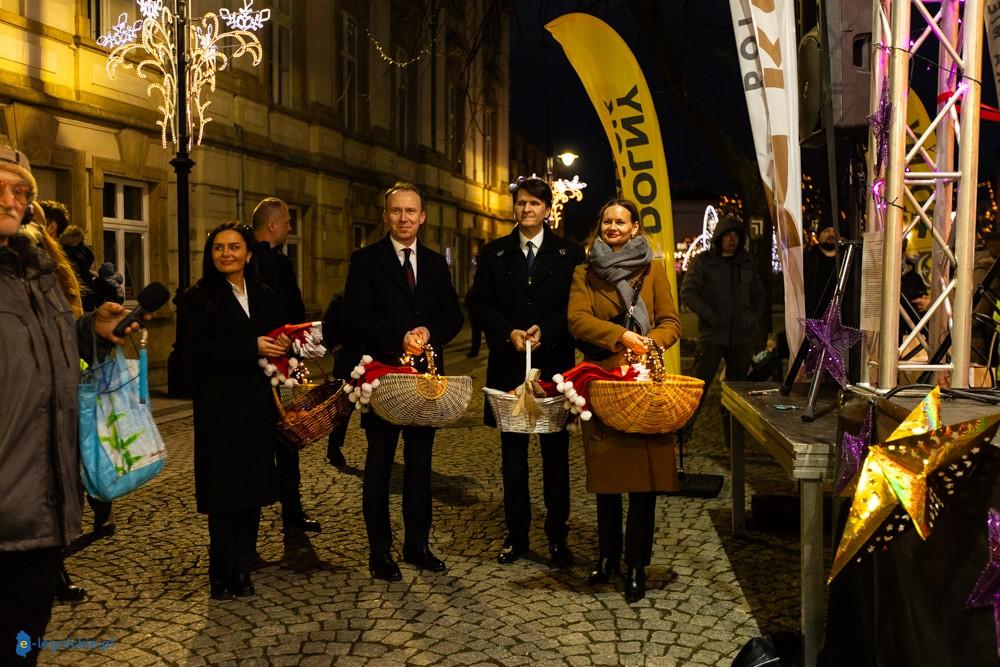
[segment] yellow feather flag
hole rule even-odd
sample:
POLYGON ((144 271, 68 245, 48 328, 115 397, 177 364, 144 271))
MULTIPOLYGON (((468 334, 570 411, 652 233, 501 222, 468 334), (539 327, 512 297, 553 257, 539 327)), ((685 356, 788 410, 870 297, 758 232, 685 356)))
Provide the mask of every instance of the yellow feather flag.
MULTIPOLYGON (((667 166, 653 100, 643 74, 633 54, 622 38, 609 26, 598 18, 582 13, 571 13, 559 17, 545 26, 561 46, 584 86, 600 118, 613 152, 623 197, 634 200, 638 206, 643 229, 657 257, 665 261, 673 299, 678 302, 674 256, 674 236, 667 166)), ((669 373, 680 373, 679 345, 675 345, 666 352, 666 366, 669 373)))

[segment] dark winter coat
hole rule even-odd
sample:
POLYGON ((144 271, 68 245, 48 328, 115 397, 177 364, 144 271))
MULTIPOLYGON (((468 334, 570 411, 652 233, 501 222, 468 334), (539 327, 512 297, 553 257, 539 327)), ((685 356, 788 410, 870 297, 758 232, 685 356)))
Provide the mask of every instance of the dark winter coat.
POLYGON ((344 294, 343 315, 344 329, 343 333, 345 362, 347 369, 352 368, 365 353, 384 364, 399 365, 405 333, 417 327, 426 327, 430 333, 430 342, 435 351, 438 373, 445 374, 444 346, 460 332, 464 319, 444 256, 417 242, 416 247, 417 267, 415 292, 410 290, 401 264, 388 234, 383 239, 352 254, 344 294))
POLYGON ((185 293, 178 303, 178 343, 189 366, 193 398, 195 446, 195 487, 198 511, 203 513, 240 511, 268 505, 277 499, 275 457, 277 413, 269 381, 258 363, 257 339, 281 324, 277 297, 268 287, 248 278, 246 282, 251 316, 247 317, 228 283, 218 286, 196 285, 185 293))
POLYGON ((77 394, 80 372, 78 334, 92 331, 92 320, 87 316, 77 323, 56 277, 54 261, 25 237, 14 236, 8 246, 0 246, 0 436, 0 551, 18 551, 67 545, 80 534, 82 496, 79 455, 77 394))
MULTIPOLYGON (((546 226, 541 246, 536 255, 530 282, 525 255, 520 248, 519 228, 515 227, 510 234, 489 243, 481 250, 474 282, 466 298, 466 306, 474 323, 484 331, 489 348, 486 386, 507 392, 524 382, 525 354, 515 350, 509 334, 515 329, 526 330, 537 323, 541 330, 541 340, 538 350, 532 350, 532 366, 540 370, 542 379, 549 380, 553 374, 560 373, 575 365, 574 343, 567 326, 567 310, 574 269, 585 260, 584 250, 580 245, 557 236, 546 226)), ((484 423, 495 427, 494 417, 488 406, 484 406, 484 423)))
POLYGON ((281 324, 298 324, 306 321, 306 311, 305 306, 291 259, 277 248, 272 248, 268 242, 262 240, 254 246, 249 275, 253 275, 272 290, 277 296, 281 314, 281 324))
POLYGON ((757 324, 765 307, 765 295, 753 258, 745 248, 746 233, 739 224, 723 218, 715 229, 710 250, 702 252, 694 258, 683 280, 681 299, 698 317, 699 340, 703 343, 715 343, 726 347, 753 346, 756 342, 757 324), (730 258, 723 257, 720 244, 722 235, 730 229, 738 231, 741 237, 736 254, 730 258))

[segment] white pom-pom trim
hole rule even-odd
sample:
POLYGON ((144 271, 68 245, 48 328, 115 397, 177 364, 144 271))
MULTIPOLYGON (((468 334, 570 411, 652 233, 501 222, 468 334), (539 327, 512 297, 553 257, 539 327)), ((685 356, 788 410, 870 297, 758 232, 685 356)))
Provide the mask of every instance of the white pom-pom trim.
MULTIPOLYGON (((561 380, 557 381, 556 390, 560 393, 564 393, 564 392, 566 388, 566 384, 560 379, 561 380)), ((560 376, 556 376, 555 375, 554 380, 555 378, 560 376)))
POLYGON ((367 365, 373 361, 373 358, 369 355, 364 355, 361 360, 363 364, 367 365))
POLYGON ((370 383, 372 388, 374 389, 380 386, 380 380, 377 378, 370 383))
POLYGON ((266 358, 262 357, 258 359, 258 365, 262 368, 266 368, 268 364, 268 362, 266 358))
POLYGON ((293 357, 291 357, 290 359, 289 357, 288 365, 290 369, 293 369, 299 366, 299 360, 293 357))
POLYGON ((552 380, 558 384, 563 383, 564 381, 562 374, 556 374, 552 376, 552 380))
POLYGON ((590 421, 592 417, 592 412, 588 410, 585 410, 580 413, 580 419, 584 421, 590 421))
POLYGON ((363 383, 361 386, 361 391, 366 394, 370 394, 371 393, 373 388, 371 384, 369 383, 363 383))
POLYGON ((584 397, 577 395, 573 400, 574 404, 579 407, 582 407, 586 405, 586 401, 584 397))
POLYGON ((290 378, 286 378, 285 380, 284 378, 284 386, 288 388, 290 388, 296 385, 296 383, 294 379, 290 378))
POLYGON ((271 385, 275 387, 277 387, 279 383, 279 382, 278 378, 274 377, 273 376, 270 380, 271 385))

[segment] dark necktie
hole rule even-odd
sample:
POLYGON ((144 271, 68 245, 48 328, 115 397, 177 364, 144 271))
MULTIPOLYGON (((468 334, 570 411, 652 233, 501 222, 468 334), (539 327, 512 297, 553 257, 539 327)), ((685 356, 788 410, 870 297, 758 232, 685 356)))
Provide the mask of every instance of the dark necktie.
POLYGON ((535 259, 534 247, 532 241, 528 241, 526 245, 527 245, 527 253, 526 257, 528 270, 530 274, 531 273, 535 259))
POLYGON ((413 267, 410 261, 410 257, 412 250, 409 248, 403 248, 404 257, 403 266, 406 280, 411 292, 415 291, 416 281, 413 267))

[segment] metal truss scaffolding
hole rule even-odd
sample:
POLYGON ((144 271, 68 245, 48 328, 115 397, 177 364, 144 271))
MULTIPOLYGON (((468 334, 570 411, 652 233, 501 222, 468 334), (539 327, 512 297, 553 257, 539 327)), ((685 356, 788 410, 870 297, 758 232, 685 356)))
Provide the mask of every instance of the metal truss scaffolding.
MULTIPOLYGON (((866 242, 882 237, 879 328, 867 346, 869 356, 877 348, 877 387, 884 391, 898 385, 900 371, 940 371, 949 376, 951 387, 968 387, 969 379, 980 108, 984 0, 874 0, 871 108, 875 118, 869 137, 868 169, 870 189, 867 208, 866 242), (928 311, 914 318, 900 302, 903 240, 920 221, 930 230, 933 241, 930 295, 928 311), (915 131, 908 122, 907 108, 913 66, 937 66, 936 112, 927 127, 915 131), (928 364, 934 351, 950 335, 950 354, 945 363, 928 364), (928 59, 934 43, 938 44, 937 53, 928 59)), ((876 294, 865 294, 865 301, 870 307, 876 294)))

